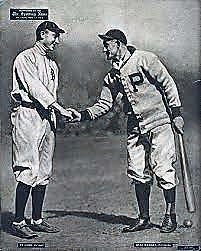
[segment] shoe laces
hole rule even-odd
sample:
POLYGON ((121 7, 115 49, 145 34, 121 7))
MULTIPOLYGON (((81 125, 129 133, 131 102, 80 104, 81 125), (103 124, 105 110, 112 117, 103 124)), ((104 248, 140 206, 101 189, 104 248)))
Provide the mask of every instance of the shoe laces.
POLYGON ((32 230, 28 227, 30 226, 26 225, 22 227, 25 228, 27 232, 33 233, 32 232, 32 230))
POLYGON ((163 220, 163 225, 167 225, 170 221, 170 215, 166 214, 163 220))
POLYGON ((49 227, 50 226, 46 220, 45 222, 44 218, 41 223, 43 225, 49 227))

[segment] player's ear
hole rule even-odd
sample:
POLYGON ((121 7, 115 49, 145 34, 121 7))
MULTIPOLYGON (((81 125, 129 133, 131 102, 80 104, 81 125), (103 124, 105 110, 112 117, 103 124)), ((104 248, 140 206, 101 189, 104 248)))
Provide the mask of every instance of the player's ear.
POLYGON ((44 39, 45 37, 45 33, 46 35, 45 31, 41 31, 40 34, 41 39, 44 39))
POLYGON ((116 42, 119 49, 120 45, 120 41, 117 40, 116 42))

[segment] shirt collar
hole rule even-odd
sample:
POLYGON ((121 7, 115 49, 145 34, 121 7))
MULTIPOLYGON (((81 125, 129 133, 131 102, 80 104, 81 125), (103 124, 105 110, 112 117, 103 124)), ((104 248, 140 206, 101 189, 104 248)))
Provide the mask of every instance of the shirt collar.
POLYGON ((37 51, 39 53, 44 56, 47 54, 47 48, 44 46, 46 45, 44 45, 39 41, 37 41, 34 46, 34 47, 37 51))
POLYGON ((118 70, 122 68, 127 62, 131 56, 133 54, 128 50, 127 50, 123 58, 121 59, 119 60, 121 61, 116 62, 118 61, 113 61, 112 64, 113 68, 118 69, 118 70))
POLYGON ((119 70, 126 64, 135 51, 137 49, 133 46, 127 46, 127 50, 125 54, 121 60, 117 62, 118 61, 112 61, 112 67, 119 70))

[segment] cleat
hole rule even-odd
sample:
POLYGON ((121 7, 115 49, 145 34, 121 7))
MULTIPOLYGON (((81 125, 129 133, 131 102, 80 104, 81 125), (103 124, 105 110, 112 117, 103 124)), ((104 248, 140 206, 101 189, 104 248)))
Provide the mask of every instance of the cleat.
POLYGON ((169 233, 175 231, 177 227, 176 216, 176 214, 170 214, 172 215, 165 214, 165 216, 162 223, 160 232, 163 233, 169 233))
POLYGON ((123 227, 122 233, 133 232, 140 231, 152 228, 152 224, 150 223, 150 219, 148 218, 149 219, 144 219, 138 218, 135 224, 133 224, 124 228, 123 227))
POLYGON ((26 223, 24 224, 16 224, 12 223, 11 227, 10 231, 11 229, 12 234, 21 238, 30 239, 37 237, 38 237, 38 235, 32 231, 26 223))
POLYGON ((43 219, 41 223, 39 224, 37 224, 33 222, 28 226, 34 231, 41 232, 53 233, 56 233, 60 231, 59 229, 54 226, 53 226, 48 223, 43 219))

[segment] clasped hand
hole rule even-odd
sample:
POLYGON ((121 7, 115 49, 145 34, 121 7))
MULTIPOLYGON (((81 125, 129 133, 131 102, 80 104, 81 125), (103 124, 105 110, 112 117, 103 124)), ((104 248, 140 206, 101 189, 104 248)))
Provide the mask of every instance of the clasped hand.
POLYGON ((69 118, 67 122, 71 123, 76 122, 80 122, 81 120, 81 113, 76 110, 72 108, 68 108, 65 110, 71 114, 70 119, 69 118))

